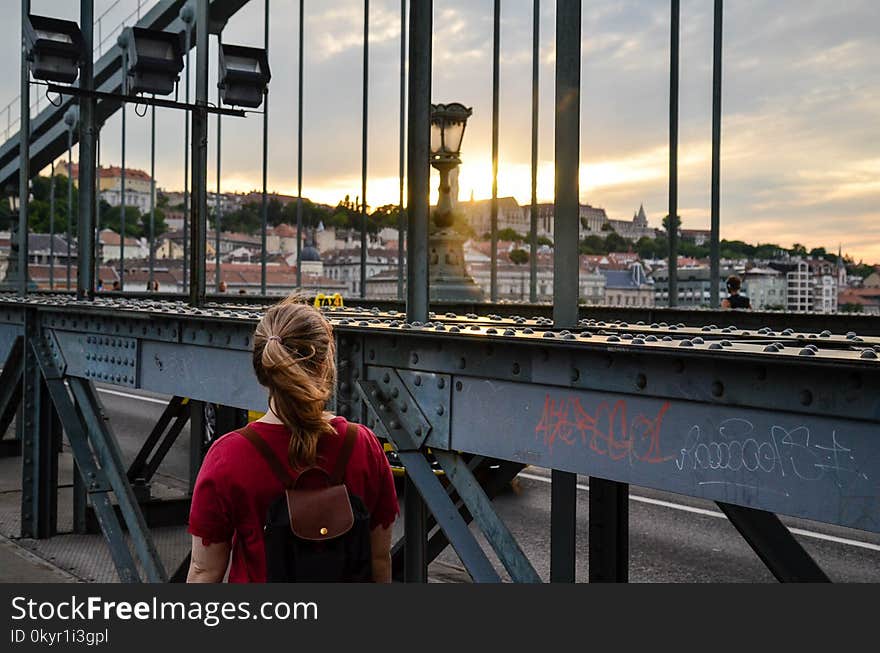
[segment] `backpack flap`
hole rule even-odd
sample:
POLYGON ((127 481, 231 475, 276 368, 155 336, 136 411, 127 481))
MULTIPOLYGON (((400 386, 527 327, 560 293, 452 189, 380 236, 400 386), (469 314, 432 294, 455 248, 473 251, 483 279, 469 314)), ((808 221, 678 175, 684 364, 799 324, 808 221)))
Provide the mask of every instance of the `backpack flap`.
MULTIPOLYGON (((293 487, 286 489, 287 504, 292 532, 301 539, 312 541, 324 541, 340 537, 350 531, 354 524, 354 517, 347 488, 344 484, 329 485, 317 488, 299 488, 297 482, 293 487)), ((313 473, 327 475, 321 468, 312 468, 301 473, 297 481, 313 473)))

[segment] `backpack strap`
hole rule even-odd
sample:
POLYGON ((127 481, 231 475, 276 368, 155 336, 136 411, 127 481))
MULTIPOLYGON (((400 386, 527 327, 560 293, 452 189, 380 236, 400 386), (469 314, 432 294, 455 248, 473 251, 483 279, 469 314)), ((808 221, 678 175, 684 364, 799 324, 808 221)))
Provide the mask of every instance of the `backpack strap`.
POLYGON ((337 485, 342 484, 344 480, 346 468, 351 456, 358 433, 358 425, 348 421, 345 438, 341 447, 331 479, 331 485, 337 485))
POLYGON ((273 473, 285 488, 291 488, 295 482, 286 467, 279 459, 271 448, 249 424, 237 432, 247 439, 254 447, 269 466, 273 473))

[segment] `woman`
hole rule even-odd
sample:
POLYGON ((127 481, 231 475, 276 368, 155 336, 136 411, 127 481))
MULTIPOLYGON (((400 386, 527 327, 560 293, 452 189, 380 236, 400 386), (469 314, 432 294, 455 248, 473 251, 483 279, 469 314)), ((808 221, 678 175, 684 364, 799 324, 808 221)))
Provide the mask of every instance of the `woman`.
POLYGON ((747 310, 751 309, 750 298, 740 294, 742 283, 741 278, 735 275, 731 275, 726 281, 726 285, 729 295, 722 301, 721 308, 727 310, 747 310))
MULTIPOLYGON (((298 471, 316 464, 331 471, 344 441, 348 424, 345 419, 328 413, 323 409, 334 391, 336 376, 335 351, 332 328, 320 311, 292 297, 269 308, 254 333, 253 366, 258 381, 268 389, 269 402, 267 415, 249 425, 295 477, 298 471)), ((267 511, 284 489, 254 445, 238 432, 231 432, 216 440, 205 457, 193 493, 189 530, 192 535, 192 556, 187 582, 221 582, 228 569, 228 582, 266 582, 266 562, 262 532, 267 511)), ((370 515, 370 546, 372 561, 372 577, 375 582, 391 582, 391 527, 399 511, 392 473, 381 444, 370 430, 361 425, 343 478, 349 492, 361 498, 370 515)))

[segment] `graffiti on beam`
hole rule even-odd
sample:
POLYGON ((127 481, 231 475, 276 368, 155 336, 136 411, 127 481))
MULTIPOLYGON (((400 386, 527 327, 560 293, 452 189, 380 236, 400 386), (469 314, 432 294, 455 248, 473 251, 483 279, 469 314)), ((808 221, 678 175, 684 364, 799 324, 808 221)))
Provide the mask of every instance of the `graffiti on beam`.
POLYGON ((545 400, 542 415, 535 429, 535 435, 551 451, 556 444, 568 446, 586 446, 597 455, 606 457, 614 461, 625 461, 632 463, 660 464, 674 459, 675 455, 663 455, 661 444, 661 429, 664 417, 670 406, 669 402, 664 403, 655 415, 646 415, 640 412, 631 415, 624 399, 612 402, 602 401, 589 411, 575 395, 556 399, 547 394, 545 400))
MULTIPOLYGON (((697 425, 692 426, 674 463, 679 471, 712 471, 737 473, 748 472, 757 475, 775 475, 782 479, 793 477, 806 482, 816 482, 830 477, 840 489, 868 479, 868 475, 859 470, 854 452, 841 442, 835 429, 823 437, 812 433, 806 425, 789 428, 773 424, 765 431, 760 431, 747 419, 728 419, 721 422, 717 429, 709 430, 697 425)), ((701 481, 701 485, 726 482, 722 481, 701 481)))

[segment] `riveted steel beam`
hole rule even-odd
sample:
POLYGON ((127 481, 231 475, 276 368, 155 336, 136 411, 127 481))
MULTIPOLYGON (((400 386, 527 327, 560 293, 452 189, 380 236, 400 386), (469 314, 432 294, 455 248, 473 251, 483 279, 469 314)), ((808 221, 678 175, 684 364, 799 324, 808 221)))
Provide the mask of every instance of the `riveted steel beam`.
POLYGON ((449 481, 456 489, 459 495, 514 582, 541 583, 540 577, 510 531, 492 507, 490 500, 469 468, 459 455, 446 451, 435 450, 434 455, 445 472, 449 481))
POLYGON ((739 506, 717 501, 718 506, 779 582, 830 582, 827 575, 775 514, 764 511, 739 506))
MULTIPOLYGON (((417 490, 428 509, 432 513, 470 575, 476 582, 498 582, 500 578, 489 560, 469 529, 423 454, 418 449, 415 436, 402 427, 395 405, 384 404, 379 385, 372 381, 359 381, 357 387, 368 409, 382 430, 397 447, 399 456, 407 471, 407 476, 413 489, 417 490)), ((423 528, 424 519, 415 520, 416 528, 411 527, 406 529, 407 542, 419 541, 424 542, 427 534, 423 528)), ((427 565, 422 554, 419 565, 427 565)))

